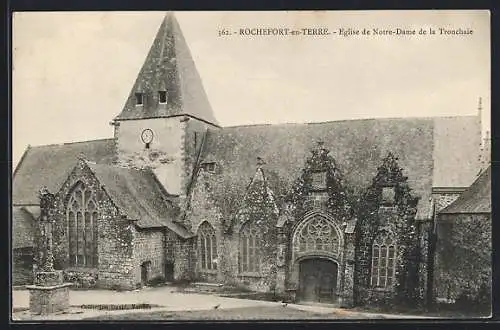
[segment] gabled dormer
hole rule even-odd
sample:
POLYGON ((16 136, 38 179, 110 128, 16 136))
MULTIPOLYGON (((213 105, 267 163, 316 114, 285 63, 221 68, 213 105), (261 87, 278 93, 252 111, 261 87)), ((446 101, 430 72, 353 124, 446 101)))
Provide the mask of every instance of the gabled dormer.
POLYGON ((382 226, 391 225, 398 221, 402 213, 408 213, 415 217, 416 208, 419 198, 413 195, 407 181, 408 177, 403 174, 403 169, 399 166, 397 157, 389 151, 387 156, 382 160, 382 164, 377 169, 377 173, 372 180, 372 183, 364 197, 364 202, 366 207, 375 209, 373 210, 378 213, 378 225, 382 226))
POLYGON ((291 202, 293 204, 295 216, 300 219, 306 212, 314 210, 325 211, 336 216, 340 222, 346 221, 352 217, 352 209, 347 197, 347 193, 342 186, 340 172, 337 167, 335 159, 330 155, 330 151, 324 147, 324 141, 318 141, 316 146, 312 148, 311 154, 307 159, 301 175, 296 181, 292 189, 291 202))

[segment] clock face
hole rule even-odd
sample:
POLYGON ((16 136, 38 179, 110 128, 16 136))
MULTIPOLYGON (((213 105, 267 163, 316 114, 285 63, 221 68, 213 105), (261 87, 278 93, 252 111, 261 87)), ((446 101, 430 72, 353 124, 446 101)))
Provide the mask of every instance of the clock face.
POLYGON ((141 138, 144 143, 151 143, 153 139, 153 131, 150 129, 145 129, 141 134, 141 138))

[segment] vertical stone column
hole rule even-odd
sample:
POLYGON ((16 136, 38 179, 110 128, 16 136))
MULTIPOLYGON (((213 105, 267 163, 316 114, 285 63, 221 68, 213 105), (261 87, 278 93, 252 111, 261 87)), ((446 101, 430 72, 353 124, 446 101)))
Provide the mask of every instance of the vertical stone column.
POLYGON ((345 234, 345 241, 346 247, 345 251, 344 274, 343 289, 340 301, 340 305, 343 307, 351 307, 354 303, 354 272, 355 256, 355 252, 354 239, 353 234, 345 234))
POLYGON ((287 248, 286 235, 283 231, 283 227, 278 228, 278 239, 276 261, 276 292, 281 293, 285 293, 286 287, 285 288, 286 272, 286 260, 287 248))
POLYGON ((40 205, 41 213, 37 229, 39 239, 37 240, 35 249, 38 256, 37 265, 35 274, 34 285, 26 286, 30 293, 30 312, 33 314, 48 314, 63 311, 69 308, 69 287, 73 284, 69 283, 63 283, 63 274, 61 270, 54 270, 53 265, 53 254, 52 229, 53 219, 54 195, 49 193, 48 189, 44 187, 40 190, 40 205))

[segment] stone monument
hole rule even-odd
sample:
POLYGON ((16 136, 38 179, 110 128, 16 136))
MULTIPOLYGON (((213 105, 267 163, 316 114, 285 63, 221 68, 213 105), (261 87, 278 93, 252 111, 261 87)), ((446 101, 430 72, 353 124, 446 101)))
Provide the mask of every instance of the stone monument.
POLYGON ((36 259, 35 264, 34 284, 26 287, 30 293, 30 313, 40 315, 64 311, 69 308, 69 287, 73 284, 69 283, 64 283, 62 270, 55 270, 53 264, 53 252, 52 229, 54 219, 53 215, 55 196, 49 192, 47 188, 43 187, 39 192, 40 204, 40 217, 36 227, 37 235, 35 246, 36 259))

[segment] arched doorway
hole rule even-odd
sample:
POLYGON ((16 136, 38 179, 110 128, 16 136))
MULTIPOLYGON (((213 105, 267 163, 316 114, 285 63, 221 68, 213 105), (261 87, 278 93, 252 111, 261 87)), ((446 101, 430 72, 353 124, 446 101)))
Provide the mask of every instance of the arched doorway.
POLYGON ((311 258, 300 261, 299 266, 299 282, 298 299, 305 302, 310 302, 333 303, 336 301, 338 269, 338 264, 329 259, 319 258, 311 258))
POLYGON ((150 261, 146 261, 141 264, 141 282, 142 286, 146 286, 148 283, 150 279, 151 262, 150 261))
POLYGON ((165 280, 168 281, 173 281, 174 279, 174 262, 172 261, 168 261, 168 259, 165 263, 165 280))

